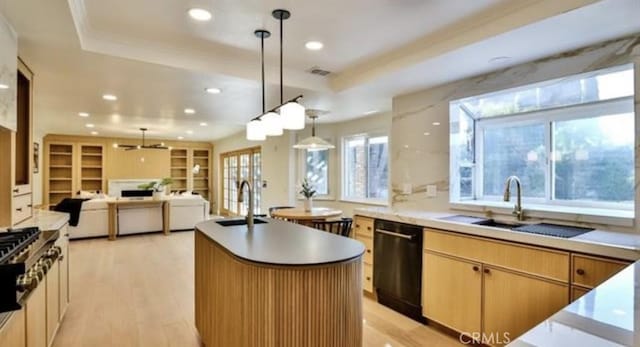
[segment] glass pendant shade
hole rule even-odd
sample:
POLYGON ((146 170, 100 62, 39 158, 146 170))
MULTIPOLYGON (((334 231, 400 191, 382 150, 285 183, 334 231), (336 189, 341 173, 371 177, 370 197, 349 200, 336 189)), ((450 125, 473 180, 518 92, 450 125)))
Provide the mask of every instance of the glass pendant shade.
POLYGON ((304 129, 305 125, 305 108, 297 102, 290 102, 280 107, 280 112, 282 123, 283 129, 294 130, 299 130, 304 129))
POLYGON ((246 136, 247 140, 252 141, 262 141, 266 139, 266 136, 262 122, 263 121, 257 120, 253 120, 248 122, 246 126, 246 136))
POLYGON ((261 117, 261 121, 262 121, 266 136, 278 136, 283 135, 283 130, 282 117, 278 114, 274 112, 269 112, 261 117))
POLYGON ((292 147, 296 149, 316 150, 318 151, 323 150, 334 149, 335 146, 321 138, 316 136, 312 136, 302 140, 292 147))

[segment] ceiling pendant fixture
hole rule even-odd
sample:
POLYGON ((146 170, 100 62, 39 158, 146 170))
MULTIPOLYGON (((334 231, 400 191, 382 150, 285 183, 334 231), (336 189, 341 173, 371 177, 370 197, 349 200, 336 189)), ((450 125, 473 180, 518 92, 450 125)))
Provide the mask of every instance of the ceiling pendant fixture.
MULTIPOLYGON (((262 121, 261 116, 251 120, 246 126, 246 136, 247 140, 252 141, 262 141, 266 139, 266 130, 264 126, 266 122, 262 121)), ((254 34, 261 40, 261 79, 262 101, 262 110, 263 116, 265 113, 266 106, 265 95, 265 78, 264 55, 264 39, 270 37, 270 32, 262 29, 254 30, 254 34)))
POLYGON ((315 122, 319 115, 317 112, 311 112, 315 110, 309 110, 307 115, 312 121, 312 131, 311 136, 300 141, 292 147, 298 149, 303 149, 313 151, 319 151, 323 150, 334 149, 335 147, 334 145, 321 138, 316 136, 315 126, 315 122))
POLYGON ((277 9, 272 12, 272 16, 280 22, 280 105, 279 112, 281 119, 282 128, 289 130, 300 130, 305 128, 305 108, 296 101, 298 100, 284 102, 283 97, 283 21, 288 19, 292 15, 289 11, 282 9, 277 9))
POLYGON ((140 145, 126 145, 114 143, 113 146, 115 148, 122 148, 128 151, 130 150, 149 149, 155 149, 170 150, 171 148, 172 147, 168 147, 163 143, 156 144, 150 145, 146 145, 145 139, 145 132, 149 129, 145 128, 141 128, 139 129, 142 133, 142 144, 140 145))

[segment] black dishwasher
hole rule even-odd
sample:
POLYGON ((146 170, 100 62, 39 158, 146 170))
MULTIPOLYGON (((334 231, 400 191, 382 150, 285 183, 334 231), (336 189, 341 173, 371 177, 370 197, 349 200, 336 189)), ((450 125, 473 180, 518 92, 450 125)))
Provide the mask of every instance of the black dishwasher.
POLYGON ((422 249, 423 231, 421 227, 400 223, 376 219, 374 231, 374 283, 379 303, 395 310, 415 320, 423 322, 421 302, 422 268, 422 249))

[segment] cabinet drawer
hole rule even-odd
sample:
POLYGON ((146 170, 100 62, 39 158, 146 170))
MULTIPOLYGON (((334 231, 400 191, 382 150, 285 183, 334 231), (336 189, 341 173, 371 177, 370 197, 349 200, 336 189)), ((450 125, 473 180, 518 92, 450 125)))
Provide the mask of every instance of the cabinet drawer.
POLYGON ((31 185, 29 184, 25 184, 23 185, 15 186, 12 191, 14 197, 20 196, 21 195, 30 194, 31 192, 31 185))
POLYGON ((573 259, 572 282, 573 284, 588 288, 593 288, 606 280, 630 264, 630 263, 588 256, 578 255, 574 254, 572 257, 573 259))
POLYGON ((373 234, 374 220, 371 218, 359 216, 355 216, 354 225, 354 230, 356 235, 362 235, 367 236, 372 238, 373 234))
POLYGON ((363 290, 371 293, 373 292, 373 266, 369 264, 363 264, 363 290))
POLYGON ((539 248, 512 243, 462 235, 450 232, 446 232, 425 228, 424 243, 425 250, 430 250, 486 264, 493 265, 564 282, 569 282, 569 253, 539 248))
POLYGON ((28 218, 32 216, 32 198, 31 194, 17 196, 13 198, 13 202, 12 223, 15 224, 23 221, 28 218))
POLYGON ((373 259, 373 239, 368 237, 364 237, 358 236, 356 239, 364 244, 365 248, 365 251, 363 257, 363 262, 370 265, 373 265, 374 260, 373 259))

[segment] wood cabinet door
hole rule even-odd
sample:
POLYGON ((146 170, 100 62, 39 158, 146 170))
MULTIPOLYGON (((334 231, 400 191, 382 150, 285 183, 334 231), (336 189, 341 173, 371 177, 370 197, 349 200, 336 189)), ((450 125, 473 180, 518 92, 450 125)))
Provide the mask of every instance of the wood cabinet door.
POLYGON ((629 262, 625 262, 590 256, 586 256, 574 254, 573 258, 572 284, 587 288, 592 288, 597 286, 629 265, 629 262))
POLYGON ((482 285, 481 264, 470 262, 429 252, 423 252, 423 283, 422 287, 423 305, 423 315, 430 319, 460 332, 472 333, 481 331, 481 303, 482 285))
POLYGON ((14 311, 11 317, 0 329, 0 346, 22 347, 26 346, 25 335, 26 337, 25 330, 26 330, 24 310, 14 311))
POLYGON ((59 322, 59 294, 60 290, 59 285, 59 262, 55 261, 46 276, 46 308, 47 306, 46 315, 46 322, 47 345, 51 345, 54 336, 59 322))
POLYGON ((483 275, 484 279, 484 305, 483 318, 484 334, 483 339, 491 345, 502 345, 509 342, 535 326, 561 309, 569 303, 569 290, 568 285, 541 279, 514 272, 500 270, 485 266, 483 275))
POLYGON ((45 283, 40 283, 33 292, 31 292, 26 303, 26 334, 27 332, 26 342, 28 347, 47 347, 47 343, 46 298, 46 287, 45 283))
POLYGON ((62 249, 61 255, 59 259, 59 290, 59 319, 61 320, 65 313, 69 302, 69 256, 68 258, 69 250, 69 246, 67 226, 59 231, 63 235, 59 238, 59 242, 58 246, 62 249))

